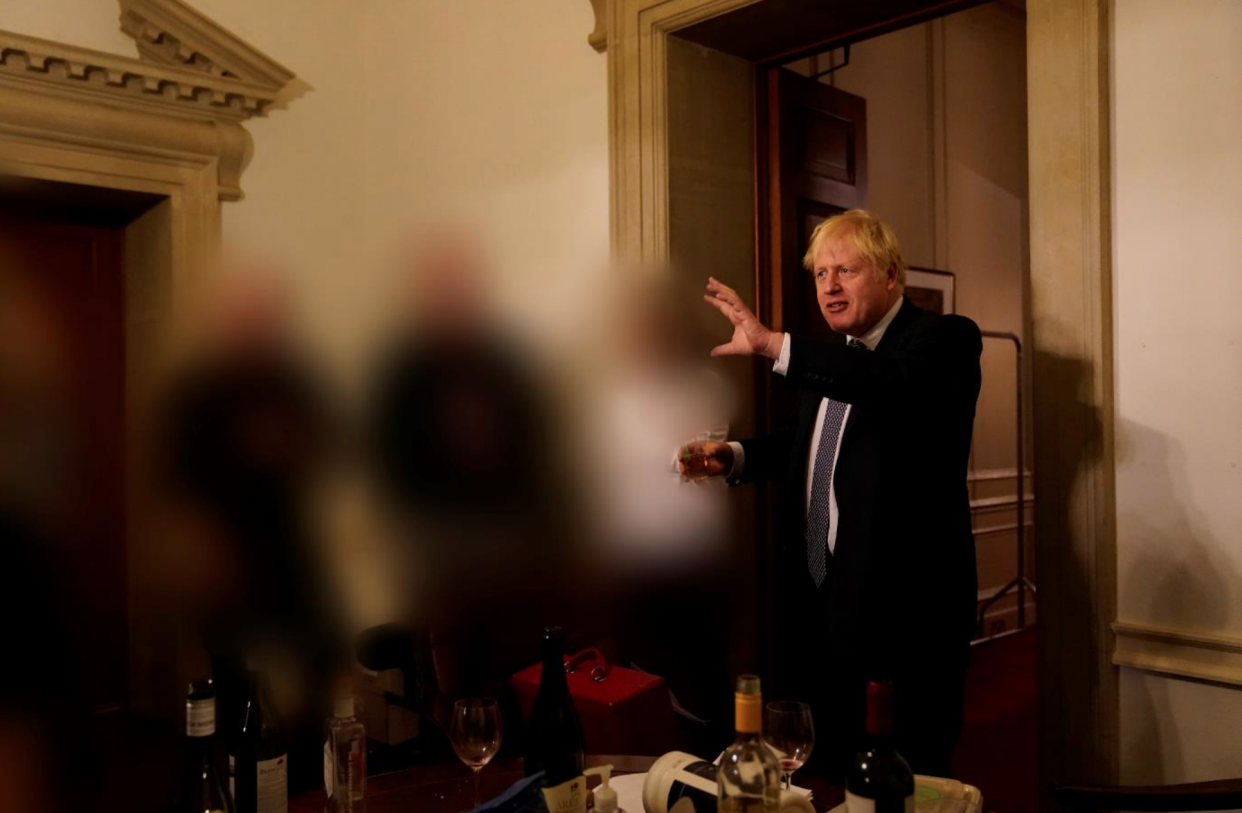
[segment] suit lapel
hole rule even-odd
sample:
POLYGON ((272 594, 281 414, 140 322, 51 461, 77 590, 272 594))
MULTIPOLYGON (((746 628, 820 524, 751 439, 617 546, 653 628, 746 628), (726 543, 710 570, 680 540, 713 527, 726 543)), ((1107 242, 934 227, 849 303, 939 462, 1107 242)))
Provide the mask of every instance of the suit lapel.
MULTIPOLYGON (((894 318, 885 331, 873 353, 892 347, 899 342, 907 327, 918 314, 918 308, 903 295, 902 304, 894 318)), ((858 415, 858 409, 851 405, 842 436, 840 447, 837 453, 838 461, 843 460, 851 437, 851 429, 856 422, 858 415)), ((869 352, 860 350, 854 352, 869 352)))

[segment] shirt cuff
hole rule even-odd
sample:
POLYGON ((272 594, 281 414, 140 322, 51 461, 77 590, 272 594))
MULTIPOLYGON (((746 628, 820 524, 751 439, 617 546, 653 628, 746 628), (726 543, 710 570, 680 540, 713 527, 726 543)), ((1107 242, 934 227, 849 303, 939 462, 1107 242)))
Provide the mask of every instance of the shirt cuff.
POLYGON ((785 333, 780 353, 773 367, 773 372, 783 376, 787 374, 790 358, 791 337, 789 333, 785 333))
POLYGON ((726 475, 726 479, 730 481, 734 480, 741 476, 744 466, 744 449, 741 443, 735 441, 731 441, 727 443, 733 451, 733 464, 731 469, 726 475))

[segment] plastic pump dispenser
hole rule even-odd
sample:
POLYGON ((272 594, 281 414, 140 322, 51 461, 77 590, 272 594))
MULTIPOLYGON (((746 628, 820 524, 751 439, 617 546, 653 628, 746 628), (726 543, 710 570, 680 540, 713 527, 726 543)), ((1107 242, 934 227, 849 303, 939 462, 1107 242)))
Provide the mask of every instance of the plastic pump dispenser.
POLYGON ((585 775, 599 775, 602 783, 594 789, 594 813, 615 813, 617 809, 617 794, 610 786, 609 782, 613 765, 604 765, 584 770, 585 775))

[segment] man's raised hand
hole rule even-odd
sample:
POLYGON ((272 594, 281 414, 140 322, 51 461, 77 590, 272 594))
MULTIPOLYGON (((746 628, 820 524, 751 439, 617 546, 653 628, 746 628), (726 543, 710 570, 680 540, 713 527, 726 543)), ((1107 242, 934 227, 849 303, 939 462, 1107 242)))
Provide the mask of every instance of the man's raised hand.
POLYGON ((711 351, 711 356, 734 355, 762 355, 774 359, 779 357, 783 336, 766 328, 743 302, 734 290, 709 276, 704 299, 728 318, 735 328, 731 341, 716 347, 711 351))

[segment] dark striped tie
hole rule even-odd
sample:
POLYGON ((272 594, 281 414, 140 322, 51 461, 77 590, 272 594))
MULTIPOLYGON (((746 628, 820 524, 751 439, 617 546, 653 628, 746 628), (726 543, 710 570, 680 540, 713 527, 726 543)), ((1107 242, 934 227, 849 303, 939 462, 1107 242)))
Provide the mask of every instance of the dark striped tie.
MULTIPOLYGON (((831 521, 830 510, 830 495, 833 473, 833 464, 842 425, 848 406, 844 403, 828 398, 825 409, 815 461, 810 503, 808 509, 806 533, 808 570, 817 588, 821 586, 827 575, 828 552, 828 535, 831 521)), ((868 349, 861 341, 852 338, 847 341, 847 346, 856 349, 868 349)))

